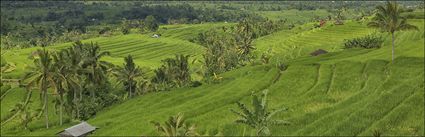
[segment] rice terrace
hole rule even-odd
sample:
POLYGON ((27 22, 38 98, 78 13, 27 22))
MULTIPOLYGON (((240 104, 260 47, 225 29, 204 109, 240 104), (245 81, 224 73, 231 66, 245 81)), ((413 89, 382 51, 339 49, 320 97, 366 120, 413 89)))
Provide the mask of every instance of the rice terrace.
POLYGON ((425 1, 208 1, 7 1, 1 0, 1 41, 1 136, 376 136, 425 136, 424 45, 425 1))

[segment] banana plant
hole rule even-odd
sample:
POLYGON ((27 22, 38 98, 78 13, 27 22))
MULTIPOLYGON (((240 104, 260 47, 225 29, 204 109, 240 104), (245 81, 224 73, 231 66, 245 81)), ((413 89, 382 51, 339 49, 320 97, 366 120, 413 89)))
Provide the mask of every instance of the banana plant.
POLYGON ((246 125, 256 130, 256 135, 258 136, 267 135, 265 136, 271 135, 271 133, 269 127, 271 125, 287 125, 291 124, 287 121, 281 120, 276 120, 272 119, 273 116, 280 112, 289 110, 287 108, 283 108, 271 111, 271 113, 268 109, 267 104, 267 96, 268 90, 266 89, 267 90, 263 90, 262 94, 259 98, 257 95, 252 95, 252 110, 249 109, 246 105, 239 102, 236 103, 241 111, 239 112, 232 109, 231 110, 231 111, 239 116, 239 118, 234 122, 246 125))

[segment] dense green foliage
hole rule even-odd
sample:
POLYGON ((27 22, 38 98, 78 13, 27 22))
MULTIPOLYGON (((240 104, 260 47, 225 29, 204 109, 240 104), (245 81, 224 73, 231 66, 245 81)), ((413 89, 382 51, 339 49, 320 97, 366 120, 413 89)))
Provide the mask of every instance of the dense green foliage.
MULTIPOLYGON (((78 37, 96 37, 103 34, 107 31, 116 30, 122 20, 144 20, 140 27, 143 30, 154 31, 158 29, 158 24, 172 24, 195 23, 208 22, 231 21, 236 21, 249 16, 255 16, 243 11, 221 11, 210 8, 196 8, 192 5, 186 4, 156 5, 158 4, 144 5, 139 3, 133 4, 110 2, 88 3, 82 2, 62 1, 57 3, 48 1, 31 2, 9 1, 4 1, 2 4, 2 11, 1 24, 0 32, 2 36, 2 41, 8 41, 3 43, 1 48, 25 48, 37 46, 46 46, 55 43, 83 40, 78 37), (37 6, 37 12, 29 13, 25 9, 30 9, 37 6), (22 12, 29 15, 18 15, 22 12)), ((131 27, 126 26, 120 30, 125 34, 129 34, 131 27)))
POLYGON ((136 68, 136 66, 131 55, 128 55, 128 56, 124 58, 125 64, 123 64, 123 67, 120 67, 116 68, 114 73, 113 73, 116 77, 119 83, 122 83, 124 86, 126 91, 128 91, 128 93, 127 95, 131 98, 135 92, 136 90, 137 81, 136 79, 140 77, 144 78, 143 77, 143 73, 144 74, 141 69, 137 66, 136 68))
POLYGON ((270 34, 279 30, 283 29, 285 21, 258 20, 250 19, 244 19, 234 26, 230 27, 231 28, 223 27, 220 29, 216 29, 205 32, 198 34, 196 41, 205 47, 207 51, 203 54, 204 60, 204 65, 206 69, 204 73, 205 76, 211 76, 219 74, 236 68, 241 65, 243 66, 252 61, 255 57, 255 55, 251 53, 256 49, 253 44, 253 40, 262 36, 270 34))
POLYGON ((346 47, 344 48, 364 48, 368 49, 373 48, 380 48, 382 44, 384 41, 382 37, 375 34, 371 34, 363 37, 355 38, 351 40, 345 40, 344 46, 346 47))
POLYGON ((168 90, 173 87, 184 87, 189 85, 192 79, 189 70, 190 70, 189 65, 189 55, 176 55, 176 57, 174 58, 168 58, 162 61, 163 65, 154 71, 155 75, 152 79, 153 86, 155 91, 168 90))
POLYGON ((190 23, 211 22, 220 21, 218 22, 225 21, 238 21, 243 18, 247 17, 250 14, 239 11, 234 11, 216 10, 212 8, 202 8, 204 9, 194 7, 188 4, 168 5, 149 5, 135 6, 128 10, 123 11, 119 15, 124 18, 133 20, 134 19, 144 19, 151 15, 156 17, 159 22, 164 23, 172 24, 179 23, 177 24, 190 23))

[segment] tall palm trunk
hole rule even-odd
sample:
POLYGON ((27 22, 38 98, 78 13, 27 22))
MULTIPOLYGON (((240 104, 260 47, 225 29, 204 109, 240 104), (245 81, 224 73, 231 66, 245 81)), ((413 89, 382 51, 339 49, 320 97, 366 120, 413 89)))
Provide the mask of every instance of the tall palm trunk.
POLYGON ((63 113, 62 112, 63 108, 63 104, 61 101, 60 110, 60 125, 64 124, 63 123, 63 113))
POLYGON ((130 82, 129 86, 130 84, 129 94, 129 98, 133 97, 132 96, 132 81, 130 81, 130 82))
POLYGON ((46 128, 49 128, 49 124, 48 113, 48 97, 47 93, 46 80, 43 80, 43 82, 44 82, 42 87, 42 91, 44 94, 44 100, 45 110, 44 109, 45 113, 44 111, 45 115, 45 120, 46 128))
POLYGON ((79 107, 77 95, 77 91, 74 91, 74 95, 73 102, 76 107, 76 111, 74 117, 76 119, 80 118, 79 117, 79 107))
MULTIPOLYGON (((79 90, 79 97, 77 101, 77 106, 79 106, 80 106, 80 104, 83 99, 82 90, 79 90)), ((79 107, 77 109, 77 118, 81 117, 80 116, 80 111, 79 107)))
POLYGON ((394 32, 391 33, 392 37, 392 61, 394 61, 395 51, 395 36, 394 32))
MULTIPOLYGON (((92 66, 92 84, 93 88, 96 88, 98 86, 98 82, 96 78, 97 78, 95 72, 95 67, 97 66, 93 65, 92 66)), ((95 102, 95 92, 94 94, 95 90, 96 89, 92 89, 90 92, 92 99, 93 102, 95 102)))
POLYGON ((63 94, 63 90, 60 96, 61 100, 60 101, 60 125, 64 124, 63 123, 63 107, 64 103, 63 94))

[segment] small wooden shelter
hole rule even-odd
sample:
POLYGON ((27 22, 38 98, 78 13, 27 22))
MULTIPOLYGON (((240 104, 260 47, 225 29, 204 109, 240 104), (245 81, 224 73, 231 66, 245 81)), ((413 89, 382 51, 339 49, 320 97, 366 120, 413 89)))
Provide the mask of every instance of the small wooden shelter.
POLYGON ((57 135, 61 137, 84 137, 96 130, 97 128, 91 125, 86 122, 81 122, 81 123, 68 128, 58 133, 57 135))
POLYGON ((315 51, 309 54, 313 56, 318 56, 319 55, 329 53, 327 51, 322 49, 319 49, 315 51))

